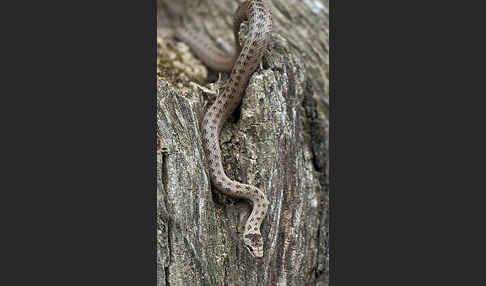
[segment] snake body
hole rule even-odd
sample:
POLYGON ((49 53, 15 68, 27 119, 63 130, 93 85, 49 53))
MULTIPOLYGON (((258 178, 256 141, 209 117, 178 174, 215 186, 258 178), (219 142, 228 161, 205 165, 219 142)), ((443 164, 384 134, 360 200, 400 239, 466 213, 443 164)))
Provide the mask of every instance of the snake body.
POLYGON ((223 90, 216 99, 213 105, 209 108, 204 117, 201 126, 203 137, 202 141, 207 157, 211 181, 215 188, 226 195, 249 200, 252 204, 252 211, 246 222, 243 237, 244 243, 251 255, 257 258, 263 258, 263 242, 260 230, 261 223, 266 215, 269 203, 264 192, 254 186, 238 182, 228 178, 223 168, 221 152, 219 144, 219 137, 222 126, 230 115, 240 103, 251 75, 258 67, 268 43, 271 29, 271 12, 264 0, 250 0, 241 4, 234 15, 234 33, 237 51, 235 55, 227 54, 215 49, 204 39, 192 33, 182 26, 176 29, 176 37, 189 44, 197 56, 206 64, 213 69, 226 72, 231 71, 229 79, 223 90), (239 42, 239 33, 240 23, 248 21, 249 32, 242 48, 239 42))

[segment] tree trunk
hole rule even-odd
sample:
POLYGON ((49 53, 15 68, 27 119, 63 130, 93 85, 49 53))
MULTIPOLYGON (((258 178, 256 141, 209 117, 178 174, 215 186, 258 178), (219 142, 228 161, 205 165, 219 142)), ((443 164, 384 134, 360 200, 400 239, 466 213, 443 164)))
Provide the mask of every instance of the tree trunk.
MULTIPOLYGON (((159 39, 159 63, 161 67, 157 81, 157 199, 158 203, 157 222, 157 263, 158 285, 328 285, 329 263, 328 236, 328 111, 329 89, 328 6, 326 0, 268 0, 273 12, 273 27, 271 40, 263 61, 263 69, 258 69, 251 77, 240 106, 223 126, 220 137, 224 169, 231 179, 253 185, 265 191, 270 204, 261 228, 264 244, 264 259, 255 260, 244 247, 238 228, 239 215, 250 208, 249 202, 237 200, 219 193, 211 186, 201 139, 200 120, 223 83, 207 84, 207 71, 190 53, 186 46, 173 40, 159 39), (161 62, 161 54, 172 55, 161 62)), ((221 0, 178 1, 158 0, 158 31, 169 28, 175 14, 182 16, 186 25, 192 29, 206 35, 224 49, 233 44, 232 17, 241 1, 221 0)))

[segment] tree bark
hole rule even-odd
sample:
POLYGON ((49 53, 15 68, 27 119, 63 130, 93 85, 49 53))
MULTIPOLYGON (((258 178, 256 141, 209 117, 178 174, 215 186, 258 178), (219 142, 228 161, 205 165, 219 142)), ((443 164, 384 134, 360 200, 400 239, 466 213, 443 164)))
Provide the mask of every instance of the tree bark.
MULTIPOLYGON (((211 90, 222 86, 220 82, 200 87, 190 76, 182 80, 163 75, 157 79, 157 204, 157 263, 158 285, 328 285, 329 265, 328 232, 328 142, 329 80, 328 10, 327 1, 307 0, 300 1, 268 0, 273 11, 273 28, 271 40, 263 61, 263 69, 258 69, 251 77, 240 107, 225 123, 220 136, 220 143, 225 171, 230 178, 256 186, 265 191, 270 202, 268 213, 261 226, 265 255, 262 260, 254 260, 244 246, 238 228, 239 216, 244 209, 250 210, 249 202, 236 200, 212 190, 201 140, 200 120, 215 97, 211 90)), ((233 44, 232 23, 233 12, 242 1, 220 0, 181 1, 180 7, 175 7, 166 0, 158 0, 158 30, 169 27, 175 14, 182 16, 185 24, 194 30, 207 35, 223 48, 233 44)))

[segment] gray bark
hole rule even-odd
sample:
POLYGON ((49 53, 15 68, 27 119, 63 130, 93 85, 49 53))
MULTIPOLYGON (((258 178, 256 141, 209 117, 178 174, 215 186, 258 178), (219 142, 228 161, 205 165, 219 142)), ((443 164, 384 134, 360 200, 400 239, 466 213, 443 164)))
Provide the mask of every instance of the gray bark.
MULTIPOLYGON (((157 162, 157 263, 158 285, 328 285, 329 263, 328 236, 328 115, 329 83, 328 14, 327 1, 305 1, 272 0, 273 18, 272 40, 264 59, 263 68, 254 73, 250 80, 240 107, 224 125, 220 138, 224 168, 229 177, 264 189, 270 202, 268 213, 262 225, 265 256, 261 261, 252 258, 243 245, 238 228, 238 217, 244 208, 249 209, 249 204, 212 191, 201 141, 200 120, 215 96, 192 83, 191 76, 182 79, 166 76, 157 78, 157 135, 158 139, 157 162)), ((182 2, 186 9, 175 9, 158 0, 159 29, 170 24, 169 18, 176 14, 182 15, 186 24, 195 30, 208 35, 217 43, 233 44, 232 27, 232 15, 241 1, 201 0, 182 2)), ((212 84, 205 87, 212 90, 222 84, 212 84)))

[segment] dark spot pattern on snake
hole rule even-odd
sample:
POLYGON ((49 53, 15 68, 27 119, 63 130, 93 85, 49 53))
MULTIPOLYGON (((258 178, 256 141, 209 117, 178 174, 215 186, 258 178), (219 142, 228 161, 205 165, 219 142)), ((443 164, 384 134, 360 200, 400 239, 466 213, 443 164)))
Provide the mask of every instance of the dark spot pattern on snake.
POLYGON ((225 54, 213 48, 206 39, 192 36, 191 32, 182 27, 176 28, 176 36, 186 42, 207 65, 216 70, 227 72, 231 72, 229 80, 222 92, 205 115, 201 127, 203 135, 202 141, 210 166, 210 178, 217 189, 231 196, 243 194, 243 189, 246 194, 245 196, 251 200, 254 207, 250 216, 252 221, 258 220, 253 226, 248 225, 243 237, 248 239, 255 256, 259 257, 263 255, 263 246, 261 242, 260 227, 267 209, 263 192, 255 187, 244 186, 227 178, 221 163, 221 152, 218 139, 220 130, 224 122, 240 103, 250 76, 256 69, 261 60, 266 48, 271 28, 271 11, 265 4, 265 0, 247 0, 239 6, 234 16, 234 30, 235 40, 239 39, 238 31, 239 25, 242 21, 248 20, 249 35, 241 49, 240 43, 236 43, 237 49, 240 53, 222 58, 225 54))

